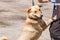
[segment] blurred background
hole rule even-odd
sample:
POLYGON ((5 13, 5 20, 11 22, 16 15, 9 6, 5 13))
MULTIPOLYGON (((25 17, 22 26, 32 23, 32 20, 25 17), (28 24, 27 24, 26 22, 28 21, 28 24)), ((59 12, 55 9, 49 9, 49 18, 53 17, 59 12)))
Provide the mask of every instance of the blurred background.
MULTIPOLYGON (((31 6, 32 6, 32 0, 0 0, 0 37, 6 36, 10 39, 8 40, 17 40, 21 33, 25 23, 26 17, 26 9, 31 6)), ((53 11, 52 13, 53 9, 53 6, 50 2, 46 4, 42 3, 38 3, 38 1, 36 0, 34 0, 35 5, 42 4, 44 6, 40 9, 42 10, 43 18, 45 20, 49 20, 47 19, 51 18, 53 11)), ((42 34, 40 38, 38 39, 41 40, 50 40, 50 39, 49 26, 42 34)))

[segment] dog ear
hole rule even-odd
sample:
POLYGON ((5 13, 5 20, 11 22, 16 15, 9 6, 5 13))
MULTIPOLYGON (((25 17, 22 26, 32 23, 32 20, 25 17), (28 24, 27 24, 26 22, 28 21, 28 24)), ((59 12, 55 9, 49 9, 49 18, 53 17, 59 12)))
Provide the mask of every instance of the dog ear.
POLYGON ((31 8, 28 8, 27 11, 27 13, 30 13, 31 12, 31 8))

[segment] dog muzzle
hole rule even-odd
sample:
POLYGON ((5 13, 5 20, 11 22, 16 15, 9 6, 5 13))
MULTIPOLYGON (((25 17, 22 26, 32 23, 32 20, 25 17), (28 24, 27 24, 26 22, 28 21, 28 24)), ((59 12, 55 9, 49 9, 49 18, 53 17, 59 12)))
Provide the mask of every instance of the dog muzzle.
POLYGON ((39 17, 35 15, 33 15, 37 18, 29 18, 35 20, 42 19, 43 15, 42 15, 39 17))

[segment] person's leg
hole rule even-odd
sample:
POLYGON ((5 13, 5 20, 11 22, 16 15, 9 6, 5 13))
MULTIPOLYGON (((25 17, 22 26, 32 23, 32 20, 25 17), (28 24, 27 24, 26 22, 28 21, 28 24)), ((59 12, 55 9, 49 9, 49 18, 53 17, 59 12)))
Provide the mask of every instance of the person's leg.
MULTIPOLYGON (((52 16, 53 18, 56 14, 57 16, 57 6, 54 4, 53 12, 52 16)), ((52 34, 50 34, 51 38, 51 40, 57 40, 52 37, 52 34)), ((52 25, 53 25, 52 22, 49 29, 51 33, 52 30, 50 30, 52 25)), ((53 28, 53 27, 52 26, 52 28, 53 28)))

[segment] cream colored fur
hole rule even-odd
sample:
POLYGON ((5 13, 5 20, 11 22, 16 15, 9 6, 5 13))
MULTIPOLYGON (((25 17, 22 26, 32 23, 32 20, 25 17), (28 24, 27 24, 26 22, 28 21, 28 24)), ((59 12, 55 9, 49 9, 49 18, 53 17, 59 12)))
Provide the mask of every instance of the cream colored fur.
MULTIPOLYGON (((26 22, 23 30, 20 37, 19 36, 18 40, 38 40, 38 39, 41 35, 44 30, 48 27, 53 20, 51 19, 50 19, 47 21, 43 21, 43 19, 41 19, 41 17, 42 13, 40 9, 41 9, 41 6, 36 5, 34 6, 33 6, 29 8, 28 8, 26 16, 26 22)), ((52 19, 56 19, 56 15, 55 17, 52 19)))

